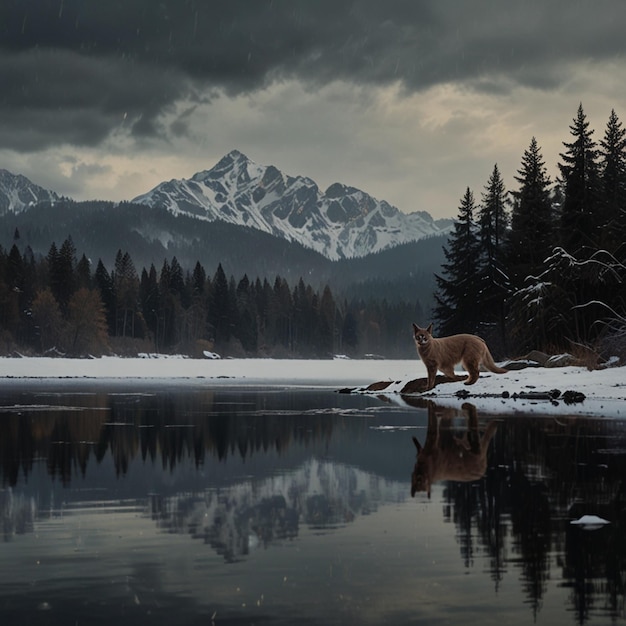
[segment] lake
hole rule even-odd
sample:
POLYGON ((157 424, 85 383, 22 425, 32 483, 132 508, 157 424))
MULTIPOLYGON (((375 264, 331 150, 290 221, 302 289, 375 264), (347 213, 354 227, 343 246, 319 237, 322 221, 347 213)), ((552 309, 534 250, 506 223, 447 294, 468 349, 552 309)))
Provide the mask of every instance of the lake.
POLYGON ((444 409, 427 402, 402 405, 369 395, 343 394, 327 389, 150 384, 39 382, 0 387, 0 516, 2 523, 0 586, 1 624, 390 624, 593 624, 624 620, 626 583, 626 422, 602 418, 480 415, 468 404, 462 410, 444 409), (570 523, 584 515, 597 515, 611 523, 591 529, 570 523))

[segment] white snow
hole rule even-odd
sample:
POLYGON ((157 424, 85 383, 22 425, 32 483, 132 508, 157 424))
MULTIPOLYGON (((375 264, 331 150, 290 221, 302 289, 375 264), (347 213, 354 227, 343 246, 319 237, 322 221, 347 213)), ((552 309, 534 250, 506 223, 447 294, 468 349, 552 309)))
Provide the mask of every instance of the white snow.
POLYGON ((205 213, 191 213, 194 218, 211 221, 220 220, 239 225, 251 227, 301 244, 317 251, 331 259, 358 257, 397 245, 448 232, 452 226, 437 224, 422 211, 406 214, 384 201, 380 201, 359 190, 343 186, 342 204, 360 208, 356 217, 348 222, 335 223, 328 216, 329 207, 338 199, 327 197, 309 177, 291 177, 277 171, 284 187, 278 192, 275 179, 266 185, 265 176, 272 166, 258 165, 239 152, 233 150, 211 170, 196 173, 191 179, 170 180, 137 197, 133 201, 151 206, 162 205, 176 215, 189 213, 189 205, 201 208, 205 213), (294 226, 290 220, 291 211, 307 207, 310 212, 303 225, 294 226), (280 217, 274 212, 279 208, 286 208, 290 204, 289 215, 280 217), (254 197, 260 188, 267 192, 258 202, 254 197), (304 188, 311 193, 300 193, 304 188))
POLYGON ((584 529, 589 530, 593 530, 598 529, 610 523, 609 521, 595 515, 591 515, 587 514, 580 517, 579 519, 570 521, 570 524, 579 526, 584 529))
MULTIPOLYGON (((479 379, 474 385, 466 386, 462 381, 439 385, 429 392, 412 396, 430 398, 439 405, 459 407, 465 402, 471 402, 481 413, 529 413, 541 415, 594 415, 617 418, 626 418, 626 367, 615 367, 593 371, 580 367, 529 368, 503 374, 481 373, 479 379), (556 389, 562 393, 555 401, 518 397, 522 393, 546 393, 556 389), (586 396, 584 401, 571 404, 564 402, 562 396, 565 391, 581 392, 586 396), (470 396, 465 398, 456 395, 469 392, 470 396), (508 393, 509 398, 502 396, 508 393)), ((399 394, 404 384, 392 384, 384 390, 384 394, 394 401, 405 402, 399 394)))
MULTIPOLYGON (((296 387, 315 387, 339 390, 346 387, 362 392, 370 384, 383 381, 390 383, 383 392, 366 392, 383 396, 402 405, 406 399, 399 393, 408 381, 427 376, 420 360, 356 360, 341 358, 329 360, 259 359, 194 359, 162 356, 158 358, 127 358, 107 357, 88 359, 46 358, 16 358, 0 357, 0 388, 15 385, 20 381, 67 379, 76 382, 97 380, 110 383, 135 380, 218 386, 230 385, 296 387)), ((626 419, 626 366, 592 371, 578 367, 528 368, 503 374, 482 373, 476 384, 467 387, 461 382, 443 384, 424 394, 415 394, 407 399, 424 397, 446 406, 460 407, 464 402, 472 402, 481 413, 521 413, 571 415, 594 415, 626 419), (534 392, 547 392, 554 390, 583 392, 585 401, 567 405, 559 396, 556 401, 515 398, 515 394, 534 392), (456 397, 459 391, 471 393, 468 398, 456 397), (505 391, 510 397, 502 397, 505 391)))
POLYGON ((384 380, 394 381, 423 375, 424 371, 421 362, 408 360, 352 360, 346 359, 324 360, 270 359, 253 358, 249 359, 194 359, 161 355, 159 359, 147 354, 137 358, 107 357, 88 359, 50 358, 44 357, 0 358, 0 385, 5 385, 16 379, 99 379, 112 381, 137 379, 200 380, 221 385, 236 384, 255 385, 306 386, 337 388, 348 386, 366 386, 375 381, 384 380))

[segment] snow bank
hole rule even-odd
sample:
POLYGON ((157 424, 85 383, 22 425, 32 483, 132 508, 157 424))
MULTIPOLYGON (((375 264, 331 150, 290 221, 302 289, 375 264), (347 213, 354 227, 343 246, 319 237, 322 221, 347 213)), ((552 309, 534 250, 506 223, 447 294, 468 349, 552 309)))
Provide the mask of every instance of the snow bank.
POLYGON ((187 381, 225 385, 232 384, 259 385, 316 386, 334 388, 349 386, 366 386, 376 380, 398 381, 425 375, 425 371, 421 362, 416 360, 352 360, 346 359, 324 360, 268 359, 196 359, 162 356, 157 359, 147 355, 143 358, 127 358, 107 357, 88 359, 46 358, 0 358, 0 386, 19 379, 73 379, 77 381, 94 379, 113 382, 123 380, 171 380, 180 383, 187 381))
POLYGON ((190 359, 181 357, 141 358, 106 357, 91 359, 42 358, 0 358, 0 388, 17 384, 21 381, 39 381, 68 380, 74 383, 89 385, 98 380, 111 386, 121 382, 143 381, 158 384, 169 382, 178 385, 224 386, 228 385, 329 388, 335 390, 348 388, 356 392, 364 392, 369 385, 378 381, 387 383, 384 391, 366 392, 384 396, 397 403, 411 403, 417 398, 431 399, 441 405, 460 407, 465 402, 472 402, 481 412, 498 413, 522 413, 576 415, 596 415, 626 419, 626 366, 593 371, 577 367, 547 368, 528 368, 501 374, 481 373, 476 385, 466 386, 461 382, 441 384, 430 392, 405 396, 400 393, 408 382, 426 376, 425 368, 420 360, 361 360, 339 359, 330 360, 256 359, 190 359), (584 401, 568 405, 561 397, 565 391, 581 392, 586 396, 584 401), (562 392, 556 400, 524 398, 520 395, 547 393, 556 389, 562 392))
POLYGON ((532 413, 544 415, 594 415, 626 419, 626 366, 591 371, 580 367, 564 367, 559 368, 528 368, 501 374, 481 373, 479 380, 473 386, 466 386, 461 382, 452 382, 439 385, 429 392, 401 396, 400 392, 408 381, 387 386, 382 393, 394 401, 411 403, 416 398, 431 399, 440 405, 459 407, 466 401, 476 406, 479 412, 498 413, 532 413), (585 397, 584 401, 569 403, 562 399, 565 391, 581 392, 585 397), (554 399, 539 399, 528 396, 548 395, 554 390, 559 390, 559 394, 553 394, 554 399))

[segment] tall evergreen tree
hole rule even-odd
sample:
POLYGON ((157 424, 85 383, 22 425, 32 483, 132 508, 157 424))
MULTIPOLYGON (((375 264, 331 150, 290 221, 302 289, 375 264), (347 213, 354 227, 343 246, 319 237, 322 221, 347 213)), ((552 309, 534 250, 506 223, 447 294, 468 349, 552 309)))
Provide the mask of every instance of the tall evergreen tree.
POLYGON ((115 287, 117 308, 116 317, 116 335, 124 337, 126 336, 135 337, 135 315, 139 307, 139 279, 132 259, 128 251, 123 254, 119 249, 115 261, 115 268, 113 276, 113 282, 115 287))
POLYGON ((335 301, 331 290, 329 286, 325 285, 319 300, 318 321, 318 341, 317 352, 319 356, 328 356, 334 353, 335 342, 335 338, 339 331, 340 327, 340 322, 337 318, 337 311, 335 301))
POLYGON ((202 265, 197 261, 192 274, 192 297, 198 297, 202 296, 205 292, 206 282, 206 272, 202 265))
POLYGON ((71 237, 68 237, 57 251, 54 241, 48 253, 47 259, 49 268, 50 286, 56 299, 63 313, 66 313, 69 300, 76 287, 75 267, 76 265, 76 250, 71 237))
POLYGON ((85 254, 83 254, 77 264, 76 269, 76 280, 77 288, 85 288, 90 289, 92 280, 91 275, 91 265, 85 254))
POLYGON ((223 344, 229 341, 231 334, 229 295, 229 289, 228 282, 221 263, 219 263, 212 283, 211 298, 209 309, 209 321, 214 331, 214 338, 219 344, 223 344))
POLYGON ((258 325, 256 307, 256 301, 253 291, 253 287, 245 273, 243 277, 239 282, 236 289, 238 332, 238 336, 244 349, 249 353, 255 353, 258 347, 258 325))
POLYGON ((508 217, 506 206, 505 186, 498 167, 496 163, 489 179, 482 197, 482 202, 478 214, 478 222, 480 230, 480 258, 478 299, 477 303, 484 335, 490 339, 496 350, 503 351, 506 346, 506 301, 510 288, 505 256, 505 246, 508 224, 508 217))
POLYGON ((149 331, 155 343, 155 350, 159 352, 159 321, 160 317, 159 304, 159 289, 157 271, 153 263, 151 265, 148 272, 145 268, 142 269, 140 282, 139 297, 141 310, 149 331))
POLYGON ((559 166, 564 185, 564 199, 561 211, 560 236, 562 245, 568 253, 588 257, 596 247, 602 225, 602 213, 600 205, 598 160, 598 150, 592 136, 594 131, 590 127, 581 103, 570 129, 573 140, 563 144, 567 150, 560 155, 562 160, 559 166))
POLYGON ((529 147, 524 153, 521 166, 515 179, 520 185, 519 189, 511 193, 515 200, 511 216, 511 228, 508 236, 506 249, 507 263, 510 269, 510 276, 514 289, 521 287, 526 276, 535 271, 550 254, 554 246, 555 229, 556 225, 553 213, 550 191, 551 182, 536 140, 533 136, 529 147))
POLYGON ((108 271, 104 265, 101 259, 99 259, 94 276, 95 285, 99 291, 104 306, 108 328, 109 335, 115 335, 116 306, 116 299, 114 283, 108 271))
POLYGON ((602 190, 603 235, 600 239, 600 247, 606 247, 611 252, 616 253, 621 260, 626 260, 626 245, 624 241, 624 234, 626 230, 626 131, 613 109, 612 111, 605 132, 604 138, 600 142, 600 170, 602 190))
MULTIPOLYGON (((478 328, 479 319, 477 305, 477 278, 479 274, 479 234, 474 218, 476 208, 473 193, 468 187, 462 199, 454 225, 454 229, 444 249, 445 261, 442 265, 442 275, 436 275, 437 290, 435 295, 436 305, 434 314, 441 334, 447 335, 463 332, 475 333, 478 328)), ((424 320, 416 322, 426 324, 424 320)))

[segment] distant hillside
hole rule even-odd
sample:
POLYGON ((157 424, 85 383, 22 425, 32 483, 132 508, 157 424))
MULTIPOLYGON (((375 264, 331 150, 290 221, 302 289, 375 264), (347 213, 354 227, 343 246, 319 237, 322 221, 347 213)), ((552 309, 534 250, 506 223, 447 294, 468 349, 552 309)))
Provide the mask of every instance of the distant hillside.
POLYGON ((198 260, 211 276, 220 262, 227 275, 257 277, 273 280, 277 274, 294 284, 301 276, 308 284, 327 284, 362 298, 371 290, 372 294, 392 301, 397 298, 426 301, 431 297, 434 271, 438 271, 443 259, 441 248, 447 236, 433 237, 402 245, 361 258, 332 261, 315 251, 255 229, 219 221, 207 222, 184 215, 174 215, 164 208, 128 203, 58 201, 54 205, 54 219, 50 219, 51 203, 42 203, 18 214, 11 213, 0 216, 0 244, 7 250, 12 245, 16 228, 20 234, 19 247, 30 246, 35 254, 46 255, 53 241, 59 246, 70 234, 79 254, 85 253, 94 265, 100 259, 111 269, 118 249, 129 252, 137 269, 154 264, 158 271, 165 260, 175 256, 184 268, 191 270, 198 260))

